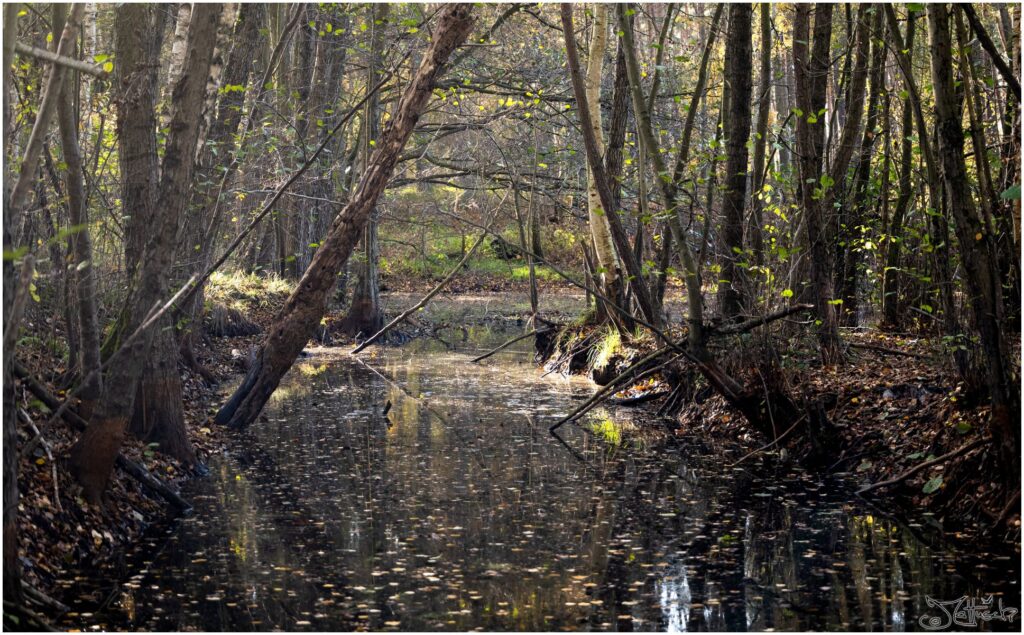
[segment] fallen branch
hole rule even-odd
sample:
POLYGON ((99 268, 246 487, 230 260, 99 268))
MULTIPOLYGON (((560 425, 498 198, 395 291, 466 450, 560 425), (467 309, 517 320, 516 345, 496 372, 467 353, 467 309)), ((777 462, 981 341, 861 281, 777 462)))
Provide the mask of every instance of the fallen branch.
POLYGON ((917 358, 926 358, 926 356, 921 354, 903 351, 899 350, 875 345, 859 343, 848 343, 851 348, 870 350, 885 354, 903 356, 917 358))
POLYGON ((939 464, 966 453, 971 450, 991 440, 985 438, 981 438, 958 449, 931 460, 925 462, 913 467, 896 477, 867 486, 857 490, 856 494, 861 495, 880 488, 887 487, 901 483, 919 472, 932 466, 939 464))
MULTIPOLYGON (((49 444, 46 443, 43 437, 43 433, 38 429, 26 411, 19 408, 18 413, 19 419, 31 429, 35 435, 33 441, 37 444, 41 444, 51 467, 51 474, 53 483, 54 497, 54 503, 57 509, 60 513, 64 512, 60 499, 59 487, 56 466, 49 444)), ((28 453, 24 453, 20 456, 24 457, 28 453)))
POLYGON ((800 417, 785 431, 771 442, 748 453, 733 463, 727 466, 730 468, 737 466, 748 458, 759 453, 769 449, 780 442, 794 430, 796 429, 797 425, 807 417, 806 413, 800 417))
POLYGON ((711 335, 727 335, 742 334, 760 326, 768 324, 796 313, 814 309, 814 305, 810 304, 797 304, 764 316, 758 317, 735 324, 723 326, 709 331, 711 335))
POLYGON ((548 332, 552 329, 541 330, 535 329, 525 334, 517 337, 516 337, 506 342, 484 354, 471 360, 472 363, 476 363, 491 356, 500 351, 517 342, 532 336, 548 332))
MULTIPOLYGON (((192 506, 166 484, 150 473, 142 466, 120 454, 116 458, 116 464, 124 471, 155 493, 160 496, 183 512, 191 511, 192 506)), ((15 360, 14 369, 16 376, 20 378, 24 384, 42 403, 55 412, 60 411, 62 417, 75 428, 82 432, 89 424, 77 414, 68 408, 68 401, 62 403, 54 396, 19 363, 15 360)))
POLYGON ((24 580, 21 580, 21 587, 27 598, 41 605, 52 609, 62 614, 70 611, 69 607, 40 591, 24 580))
POLYGON ((91 64, 87 62, 63 56, 45 49, 34 47, 17 41, 14 46, 16 52, 66 67, 70 69, 85 73, 96 77, 103 78, 107 77, 110 73, 98 65, 91 64))
POLYGON ((564 424, 574 420, 587 413, 609 394, 613 394, 626 382, 637 382, 652 375, 680 358, 678 354, 668 361, 647 370, 639 372, 642 367, 667 352, 667 348, 663 348, 649 355, 631 366, 596 393, 583 404, 548 428, 553 433, 564 424))
POLYGON ((669 390, 663 390, 659 391, 653 391, 631 397, 619 398, 613 398, 608 401, 613 405, 624 407, 634 406, 669 395, 673 391, 669 390))

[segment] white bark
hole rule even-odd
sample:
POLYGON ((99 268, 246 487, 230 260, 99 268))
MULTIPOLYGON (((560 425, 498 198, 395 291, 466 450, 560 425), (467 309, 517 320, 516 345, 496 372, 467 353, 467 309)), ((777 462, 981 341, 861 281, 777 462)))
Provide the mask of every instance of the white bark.
MULTIPOLYGON (((588 104, 593 131, 601 154, 605 153, 605 148, 600 103, 601 81, 603 62, 607 45, 608 17, 608 5, 596 2, 593 6, 594 16, 594 31, 591 41, 588 58, 585 85, 588 104)), ((588 213, 595 252, 598 264, 601 269, 605 288, 614 282, 617 276, 617 260, 607 215, 616 210, 603 210, 591 170, 588 166, 588 213)))

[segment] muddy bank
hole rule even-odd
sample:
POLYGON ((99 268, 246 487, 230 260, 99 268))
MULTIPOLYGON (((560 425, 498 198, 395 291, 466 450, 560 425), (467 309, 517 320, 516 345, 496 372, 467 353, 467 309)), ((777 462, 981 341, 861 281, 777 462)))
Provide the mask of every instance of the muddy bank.
POLYGON ((754 428, 684 361, 660 368, 667 356, 634 366, 658 348, 653 337, 624 335, 610 329, 574 325, 537 340, 546 369, 589 376, 603 386, 633 367, 640 376, 615 385, 605 402, 639 404, 657 417, 667 417, 676 434, 690 438, 723 440, 736 446, 729 454, 734 463, 796 462, 820 473, 842 477, 851 489, 880 507, 910 519, 924 515, 935 530, 963 546, 1020 554, 1020 500, 995 479, 994 451, 987 442, 989 407, 971 396, 949 367, 940 341, 923 337, 891 335, 854 329, 846 333, 848 364, 822 370, 812 341, 788 340, 793 352, 779 356, 769 347, 767 355, 746 340, 716 342, 715 350, 726 366, 763 377, 772 391, 788 395, 797 406, 816 411, 829 427, 830 451, 823 457, 814 445, 818 441, 801 430, 807 415, 774 432, 776 443, 754 428))

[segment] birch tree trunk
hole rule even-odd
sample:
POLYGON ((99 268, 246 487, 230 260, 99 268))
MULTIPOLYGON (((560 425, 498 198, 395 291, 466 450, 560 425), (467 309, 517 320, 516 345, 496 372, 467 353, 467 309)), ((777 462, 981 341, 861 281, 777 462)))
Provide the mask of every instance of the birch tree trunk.
MULTIPOLYGON (((588 208, 588 217, 603 294, 615 299, 619 294, 615 292, 620 270, 607 215, 616 211, 606 211, 602 206, 595 182, 593 173, 588 166, 587 172, 588 182, 587 194, 588 208)), ((603 3, 593 4, 593 31, 588 56, 585 83, 592 130, 602 157, 606 154, 600 104, 601 82, 603 63, 607 46, 608 16, 608 5, 603 3)))

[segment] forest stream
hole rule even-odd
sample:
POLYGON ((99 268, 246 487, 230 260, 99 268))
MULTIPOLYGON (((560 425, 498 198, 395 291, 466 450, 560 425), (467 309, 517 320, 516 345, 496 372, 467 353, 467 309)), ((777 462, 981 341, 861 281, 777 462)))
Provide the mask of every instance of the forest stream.
MULTIPOLYGON (((554 438, 546 428, 594 390, 589 380, 542 374, 527 340, 479 365, 468 360, 510 337, 500 329, 480 326, 448 331, 398 347, 376 347, 365 362, 350 357, 345 348, 315 348, 292 369, 259 422, 235 437, 231 451, 209 459, 210 476, 189 482, 184 493, 195 506, 194 513, 153 529, 135 553, 126 554, 120 572, 84 573, 76 583, 81 599, 63 625, 91 629, 192 630, 706 630, 920 630, 921 619, 948 620, 942 608, 928 607, 926 597, 942 600, 993 595, 1006 606, 1020 607, 1015 564, 1006 558, 967 556, 926 541, 928 518, 905 524, 886 518, 852 495, 847 484, 767 462, 751 461, 735 468, 715 448, 680 438, 629 433, 630 409, 599 410, 554 438)), ((994 620, 981 626, 998 629, 1006 623, 994 620)))

